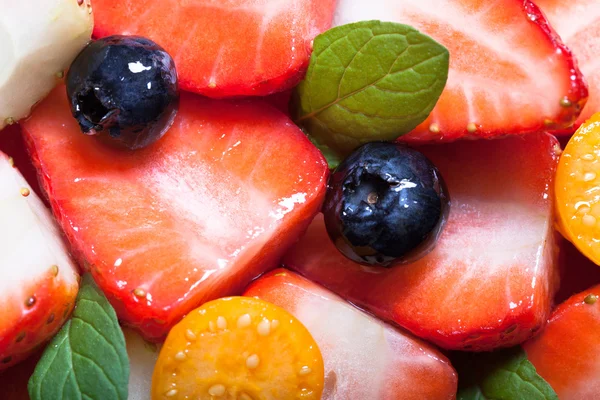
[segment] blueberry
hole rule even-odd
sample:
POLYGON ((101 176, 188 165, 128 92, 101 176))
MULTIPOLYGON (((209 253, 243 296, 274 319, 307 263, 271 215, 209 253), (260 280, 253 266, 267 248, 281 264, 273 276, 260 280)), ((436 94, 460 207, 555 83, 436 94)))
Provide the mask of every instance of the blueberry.
POLYGON ((82 50, 72 63, 66 78, 66 86, 72 114, 77 120, 83 133, 90 135, 97 135, 108 142, 132 149, 137 149, 147 146, 161 138, 172 124, 177 111, 179 99, 176 70, 173 60, 165 50, 151 40, 135 36, 110 36, 90 43, 82 50))
POLYGON ((394 264, 411 262, 427 254, 434 246, 447 218, 449 210, 449 199, 445 184, 438 170, 422 153, 397 143, 372 142, 362 146, 355 151, 336 168, 330 178, 323 210, 327 231, 340 252, 353 261, 366 265, 390 266, 394 264))

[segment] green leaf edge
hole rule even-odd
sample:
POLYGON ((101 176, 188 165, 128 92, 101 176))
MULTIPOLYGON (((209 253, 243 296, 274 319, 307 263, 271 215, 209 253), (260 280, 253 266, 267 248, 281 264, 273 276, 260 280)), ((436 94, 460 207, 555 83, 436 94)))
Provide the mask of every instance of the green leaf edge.
MULTIPOLYGON (((302 98, 305 94, 304 87, 310 85, 310 81, 318 64, 318 57, 335 42, 344 38, 354 29, 373 29, 373 26, 394 25, 402 29, 416 33, 439 48, 441 56, 445 58, 446 72, 442 78, 443 84, 429 107, 425 107, 423 111, 427 110, 419 123, 423 122, 429 115, 437 103, 447 82, 450 56, 448 49, 429 36, 408 25, 394 22, 375 20, 366 20, 338 26, 323 32, 314 39, 314 46, 304 80, 294 88, 290 109, 293 121, 302 128, 309 137, 319 148, 326 147, 327 151, 322 152, 329 161, 328 153, 336 156, 332 159, 343 157, 349 154, 349 149, 341 149, 333 143, 322 138, 315 138, 307 124, 303 124, 309 114, 318 115, 333 104, 305 113, 302 105, 302 98), (328 36, 339 32, 344 34, 332 42, 328 36)), ((315 118, 317 125, 335 135, 346 135, 345 133, 335 132, 320 120, 315 118)), ((365 140, 355 146, 371 141, 394 140, 410 131, 400 132, 392 139, 385 139, 375 138, 371 140, 365 140)), ((367 86, 373 86, 373 82, 367 86)), ((366 86, 360 90, 366 90, 366 86)), ((307 96, 311 96, 309 90, 307 96)), ((353 136, 351 140, 357 140, 353 136)))
POLYGON ((116 353, 120 365, 114 367, 120 369, 121 382, 111 382, 106 373, 94 360, 89 360, 105 374, 106 378, 113 386, 117 395, 114 400, 128 400, 128 386, 130 367, 124 336, 119 324, 116 313, 101 290, 97 286, 90 274, 86 273, 82 278, 79 292, 76 299, 75 308, 70 318, 48 344, 33 373, 28 382, 28 392, 31 400, 45 400, 96 399, 100 400, 106 398, 106 393, 82 393, 77 380, 77 372, 73 368, 73 355, 77 353, 71 347, 71 342, 68 350, 71 361, 71 371, 66 376, 62 389, 61 399, 53 399, 43 398, 41 392, 46 378, 52 374, 52 366, 64 343, 68 342, 73 328, 73 321, 79 320, 84 324, 89 325, 99 334, 116 353), (90 302, 99 306, 109 320, 113 331, 112 340, 108 340, 103 333, 97 331, 94 326, 89 323, 81 304, 83 302, 90 302), (70 378, 75 379, 78 389, 78 397, 64 397, 64 392, 67 382, 70 378))
POLYGON ((459 385, 456 400, 559 400, 554 390, 537 372, 534 365, 528 360, 525 351, 518 346, 513 348, 501 350, 491 353, 468 354, 462 353, 453 360, 459 373, 459 385), (507 388, 505 374, 517 376, 521 382, 531 388, 539 395, 534 398, 530 396, 510 394, 511 390, 504 392, 507 388))

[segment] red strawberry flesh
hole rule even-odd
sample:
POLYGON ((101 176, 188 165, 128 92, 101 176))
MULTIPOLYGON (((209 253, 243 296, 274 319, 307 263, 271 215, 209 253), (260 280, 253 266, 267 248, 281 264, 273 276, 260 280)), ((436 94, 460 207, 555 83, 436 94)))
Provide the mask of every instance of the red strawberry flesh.
POLYGON ((337 252, 327 235, 321 215, 317 216, 300 242, 292 248, 284 258, 285 265, 332 290, 354 304, 367 309, 382 319, 392 321, 419 336, 447 349, 486 350, 515 345, 530 337, 543 326, 549 314, 552 297, 556 291, 558 271, 555 265, 554 231, 552 225, 551 187, 557 160, 555 138, 545 134, 534 134, 522 137, 490 141, 461 142, 423 148, 424 153, 436 164, 447 183, 451 200, 451 209, 448 222, 434 251, 415 263, 390 269, 368 269, 350 261, 337 252))
POLYGON ((63 87, 59 87, 39 106, 23 127, 28 145, 53 209, 78 259, 90 270, 124 322, 138 328, 148 339, 159 340, 186 313, 208 300, 237 293, 253 278, 275 265, 282 253, 302 232, 320 207, 328 171, 322 156, 299 129, 283 114, 263 102, 231 102, 210 100, 182 93, 180 109, 173 126, 158 143, 140 151, 130 152, 109 148, 82 134, 70 113, 63 87))
POLYGON ((431 346, 397 329, 362 312, 324 288, 290 271, 278 269, 260 278, 247 289, 245 295, 258 297, 284 308, 295 316, 308 328, 322 352, 325 365, 325 381, 324 400, 345 399, 351 398, 389 400, 401 398, 405 400, 438 399, 455 399, 457 380, 456 373, 445 356, 431 346), (365 379, 365 368, 368 368, 369 379, 365 379))
POLYGON ((450 68, 447 84, 436 106, 427 120, 402 139, 412 142, 449 141, 465 137, 474 138, 486 138, 537 131, 549 128, 563 128, 575 121, 587 97, 587 89, 570 51, 553 31, 535 4, 528 0, 371 0, 341 0, 334 24, 339 24, 365 19, 380 19, 411 25, 447 47, 450 53, 450 68))
POLYGON ((297 84, 304 74, 312 48, 312 38, 330 27, 336 0, 193 0, 184 2, 179 0, 94 0, 95 23, 94 36, 99 37, 115 34, 134 34, 148 37, 163 46, 172 56, 176 62, 181 88, 213 97, 248 95, 264 95, 290 88, 297 84))
POLYGON ((552 26, 572 51, 576 58, 579 66, 589 86, 589 99, 577 121, 575 127, 579 126, 595 113, 600 111, 600 64, 597 59, 600 51, 600 3, 596 0, 536 0, 535 2, 545 14, 552 26))

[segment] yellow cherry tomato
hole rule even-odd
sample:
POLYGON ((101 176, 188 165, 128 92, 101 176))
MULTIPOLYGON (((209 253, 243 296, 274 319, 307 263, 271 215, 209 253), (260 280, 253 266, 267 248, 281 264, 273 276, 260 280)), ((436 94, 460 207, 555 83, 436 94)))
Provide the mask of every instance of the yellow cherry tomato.
POLYGON ((152 382, 152 400, 188 399, 193 400, 317 400, 321 398, 324 381, 324 369, 322 355, 315 341, 307 329, 295 318, 285 310, 263 300, 247 297, 228 297, 209 302, 190 313, 171 330, 162 348, 154 370, 152 382))
POLYGON ((572 242, 582 253, 595 263, 600 265, 600 113, 597 113, 579 128, 570 140, 561 156, 557 171, 555 186, 556 205, 559 229, 565 238, 572 242))

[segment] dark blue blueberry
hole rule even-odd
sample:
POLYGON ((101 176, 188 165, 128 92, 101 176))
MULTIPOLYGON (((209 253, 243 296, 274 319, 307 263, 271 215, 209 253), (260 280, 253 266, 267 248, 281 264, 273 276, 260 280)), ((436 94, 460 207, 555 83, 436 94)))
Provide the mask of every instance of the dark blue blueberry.
POLYGON ((67 75, 66 84, 72 113, 77 120, 84 134, 97 135, 109 142, 132 149, 145 147, 161 138, 172 124, 177 111, 179 99, 176 70, 173 60, 167 52, 149 39, 133 36, 110 36, 90 43, 82 50, 72 63, 67 75))
POLYGON ((449 210, 449 199, 446 187, 438 169, 421 153, 397 143, 373 142, 361 146, 339 165, 330 177, 323 211, 328 234, 342 254, 356 262, 367 265, 376 265, 388 267, 394 264, 410 262, 428 253, 433 247, 446 221, 449 210))

